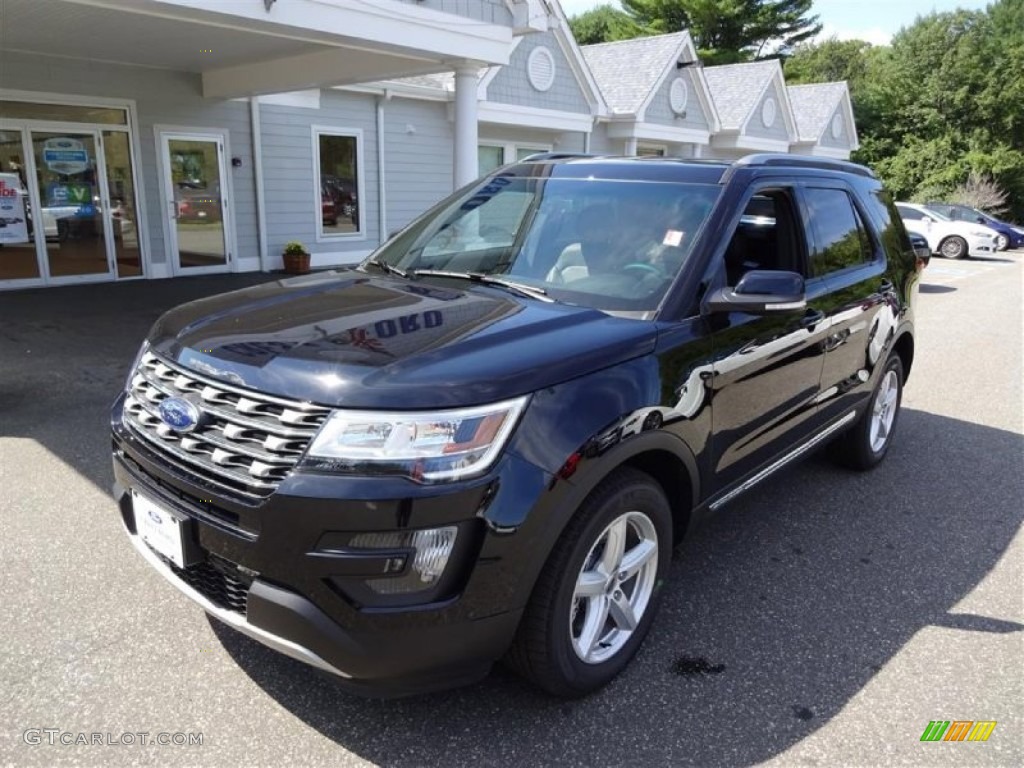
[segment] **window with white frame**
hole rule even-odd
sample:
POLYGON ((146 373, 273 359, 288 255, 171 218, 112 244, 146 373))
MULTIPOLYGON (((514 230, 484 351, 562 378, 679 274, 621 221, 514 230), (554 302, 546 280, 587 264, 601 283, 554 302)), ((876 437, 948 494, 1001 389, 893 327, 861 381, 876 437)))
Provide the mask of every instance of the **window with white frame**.
POLYGON ((664 157, 667 155, 667 148, 663 145, 648 145, 640 144, 637 148, 637 156, 664 157))
POLYGON ((553 148, 549 145, 524 144, 504 142, 485 142, 478 145, 478 169, 481 176, 485 175, 508 163, 517 162, 537 153, 550 152, 553 148))
POLYGON ((317 219, 318 238, 349 237, 363 234, 362 136, 360 131, 318 127, 314 127, 313 132, 315 159, 315 190, 318 202, 317 219))

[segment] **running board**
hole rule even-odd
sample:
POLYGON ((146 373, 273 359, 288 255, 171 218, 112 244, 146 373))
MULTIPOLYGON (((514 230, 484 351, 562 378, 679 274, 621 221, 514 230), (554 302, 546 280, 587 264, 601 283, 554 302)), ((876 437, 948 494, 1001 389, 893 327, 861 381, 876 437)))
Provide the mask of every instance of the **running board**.
POLYGON ((797 447, 757 473, 721 498, 716 500, 709 505, 710 510, 716 510, 734 498, 748 490, 790 462, 806 453, 819 444, 827 439, 856 418, 856 411, 852 411, 805 443, 797 447))

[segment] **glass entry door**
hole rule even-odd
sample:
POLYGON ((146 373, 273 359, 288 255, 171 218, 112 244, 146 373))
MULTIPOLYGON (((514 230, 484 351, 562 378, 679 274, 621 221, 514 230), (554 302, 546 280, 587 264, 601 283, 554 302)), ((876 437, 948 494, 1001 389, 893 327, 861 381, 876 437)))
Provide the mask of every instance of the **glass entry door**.
POLYGON ((223 140, 219 137, 161 132, 165 210, 167 221, 168 244, 177 275, 227 271, 232 251, 225 183, 226 175, 223 140))
POLYGON ((104 164, 98 133, 94 131, 48 131, 32 130, 30 134, 40 206, 35 229, 37 235, 42 228, 47 271, 52 279, 97 276, 113 276, 113 261, 108 244, 109 240, 108 223, 104 212, 109 210, 104 164))
POLYGON ((39 261, 31 218, 32 206, 30 200, 23 131, 19 129, 0 130, 0 285, 36 284, 41 283, 43 274, 39 261))

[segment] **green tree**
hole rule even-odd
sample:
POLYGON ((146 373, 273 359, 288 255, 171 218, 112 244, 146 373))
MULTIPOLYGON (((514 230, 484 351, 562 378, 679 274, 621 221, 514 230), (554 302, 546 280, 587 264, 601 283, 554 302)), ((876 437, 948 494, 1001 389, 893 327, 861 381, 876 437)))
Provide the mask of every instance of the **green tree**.
POLYGON ((1009 202, 1018 217, 1024 213, 1024 119, 1019 105, 1024 94, 1020 73, 1024 68, 1024 3, 1020 0, 1001 0, 982 12, 959 11, 923 16, 895 36, 889 48, 865 51, 866 74, 853 93, 862 146, 854 158, 873 166, 899 198, 948 196, 974 172, 988 175, 1010 194, 1009 202))
POLYGON ((688 28, 703 59, 709 63, 722 63, 747 60, 775 53, 776 48, 786 50, 815 36, 821 29, 817 15, 811 15, 812 0, 621 0, 625 11, 641 28, 656 32, 672 32, 688 28))
POLYGON ((861 86, 867 73, 867 49, 871 47, 870 43, 860 40, 840 40, 833 37, 820 42, 808 42, 800 44, 785 61, 784 70, 786 82, 791 85, 807 83, 846 81, 852 90, 861 86))
POLYGON ((609 4, 605 4, 573 17, 569 19, 570 27, 577 42, 581 45, 585 45, 629 39, 641 36, 645 31, 625 13, 609 4))

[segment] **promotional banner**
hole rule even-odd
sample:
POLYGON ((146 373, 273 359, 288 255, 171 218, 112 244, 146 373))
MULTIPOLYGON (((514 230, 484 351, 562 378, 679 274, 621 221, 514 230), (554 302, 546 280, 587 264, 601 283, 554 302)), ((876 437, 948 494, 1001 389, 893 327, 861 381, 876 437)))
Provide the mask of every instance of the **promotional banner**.
POLYGON ((0 244, 11 243, 24 243, 29 242, 27 220, 25 212, 25 193, 22 189, 18 174, 6 174, 0 173, 0 244))

